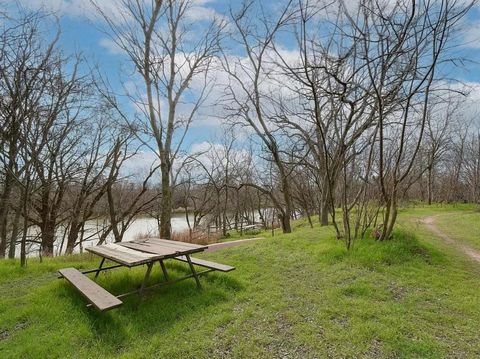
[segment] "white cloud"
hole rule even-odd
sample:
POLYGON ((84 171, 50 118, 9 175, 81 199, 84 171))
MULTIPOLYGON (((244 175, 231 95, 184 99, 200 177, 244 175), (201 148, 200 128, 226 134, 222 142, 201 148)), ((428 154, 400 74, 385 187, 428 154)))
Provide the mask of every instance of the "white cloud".
MULTIPOLYGON (((36 10, 43 10, 56 13, 61 16, 81 17, 96 21, 100 19, 98 12, 94 4, 89 0, 18 0, 21 6, 27 9, 36 10)), ((188 17, 194 21, 210 20, 216 17, 223 17, 212 8, 207 6, 214 1, 208 0, 193 0, 191 9, 188 13, 188 17)), ((113 20, 124 21, 126 12, 122 10, 122 5, 120 1, 116 0, 97 0, 96 2, 99 8, 111 17, 113 20)), ((2 3, 15 3, 17 0, 3 0, 2 3)), ((147 0, 142 0, 146 2, 147 0)))
POLYGON ((215 18, 219 18, 219 17, 223 18, 223 16, 222 16, 212 8, 201 6, 192 6, 192 8, 188 11, 187 16, 191 21, 195 21, 212 20, 215 18))
MULTIPOLYGON (((226 159, 224 158, 226 154, 226 146, 221 143, 203 141, 201 142, 193 143, 188 151, 188 155, 193 155, 207 168, 213 171, 226 164, 226 159)), ((157 153, 153 151, 147 150, 139 152, 127 160, 122 167, 122 176, 127 176, 134 181, 142 181, 152 166, 159 164, 159 159, 157 153)), ((230 150, 230 160, 232 164, 247 163, 250 159, 250 155, 247 150, 240 148, 235 148, 230 150)), ((181 164, 186 157, 185 155, 178 158, 174 164, 173 171, 176 172, 180 169, 181 164)), ((152 183, 157 183, 161 180, 159 173, 151 179, 152 183)))
POLYGON ((194 143, 191 148, 191 152, 193 153, 197 153, 204 152, 210 149, 211 145, 209 142, 205 141, 198 143, 194 143))
POLYGON ((216 2, 216 0, 192 0, 192 4, 196 5, 197 6, 202 6, 207 4, 216 2))
MULTIPOLYGON (((74 17, 82 17, 94 20, 98 19, 98 13, 91 1, 87 0, 20 0, 19 3, 25 8, 33 10, 43 10, 53 12, 59 15, 64 15, 74 17)), ((121 6, 118 0, 103 0, 98 1, 98 5, 105 13, 110 14, 114 18, 121 14, 121 6)))
POLYGON ((223 143, 203 141, 204 142, 195 143, 191 146, 190 153, 192 155, 207 168, 211 169, 213 171, 218 170, 227 165, 227 150, 228 152, 228 156, 231 166, 239 165, 240 167, 247 164, 251 160, 249 152, 245 149, 236 147, 227 149, 229 146, 223 143))
POLYGON ((456 82, 452 83, 440 82, 436 84, 434 95, 437 103, 436 108, 441 111, 445 112, 449 103, 458 102, 459 104, 459 108, 456 112, 456 120, 465 124, 470 124, 475 128, 480 128, 480 123, 478 117, 480 113, 480 82, 456 82))
POLYGON ((140 178, 144 178, 144 176, 150 169, 153 165, 157 165, 159 162, 159 158, 156 152, 150 151, 140 151, 125 161, 122 168, 122 176, 131 176, 135 179, 140 178))
POLYGON ((124 51, 112 40, 108 38, 103 38, 99 41, 99 45, 106 49, 110 54, 118 55, 123 54, 124 54, 124 51))
POLYGON ((464 46, 466 47, 478 49, 480 48, 480 22, 475 23, 471 24, 463 31, 462 39, 463 37, 464 46))

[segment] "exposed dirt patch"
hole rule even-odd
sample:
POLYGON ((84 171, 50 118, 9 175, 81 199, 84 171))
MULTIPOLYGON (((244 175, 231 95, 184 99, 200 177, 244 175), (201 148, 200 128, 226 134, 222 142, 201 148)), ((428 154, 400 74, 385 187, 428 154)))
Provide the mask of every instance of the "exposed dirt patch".
POLYGON ((388 289, 394 301, 402 301, 406 293, 406 288, 398 285, 392 282, 388 288, 388 289))
POLYGON ((17 323, 11 331, 7 330, 0 331, 0 341, 8 339, 14 332, 21 330, 27 327, 28 325, 29 324, 25 321, 23 321, 18 323, 17 323))
POLYGON ((433 233, 440 238, 446 243, 456 248, 465 254, 472 259, 480 263, 480 252, 467 245, 460 243, 451 237, 446 234, 438 228, 435 222, 438 215, 433 216, 429 216, 422 219, 422 223, 433 233))
POLYGON ((3 340, 7 339, 10 335, 10 334, 8 330, 3 330, 5 331, 1 331, 0 334, 0 341, 3 340))

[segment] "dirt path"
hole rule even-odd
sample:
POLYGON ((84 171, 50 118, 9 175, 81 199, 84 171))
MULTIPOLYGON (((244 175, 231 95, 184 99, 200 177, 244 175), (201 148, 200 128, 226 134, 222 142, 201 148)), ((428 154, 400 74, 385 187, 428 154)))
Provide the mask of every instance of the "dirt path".
POLYGON ((438 215, 433 216, 429 216, 422 219, 423 224, 433 233, 440 238, 446 243, 456 248, 465 254, 470 258, 480 263, 480 252, 467 245, 460 243, 443 232, 437 227, 436 222, 438 215))
POLYGON ((226 242, 212 244, 208 246, 208 250, 207 248, 206 252, 211 252, 230 247, 238 246, 239 245, 253 241, 264 239, 264 237, 255 237, 257 238, 244 239, 226 242))

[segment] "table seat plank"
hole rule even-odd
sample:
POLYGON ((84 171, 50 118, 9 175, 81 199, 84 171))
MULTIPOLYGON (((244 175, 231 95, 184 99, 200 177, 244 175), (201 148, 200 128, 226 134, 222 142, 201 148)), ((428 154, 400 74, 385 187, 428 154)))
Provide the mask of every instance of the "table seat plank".
POLYGON ((121 305, 123 302, 76 269, 72 268, 59 269, 59 273, 76 288, 79 290, 82 295, 100 311, 104 311, 115 308, 121 305))
MULTIPOLYGON (((190 259, 193 264, 212 269, 224 272, 228 272, 233 270, 236 268, 234 267, 218 263, 205 260, 196 258, 190 257, 190 259)), ((188 259, 184 256, 179 256, 174 258, 176 259, 183 262, 188 262, 188 259)))

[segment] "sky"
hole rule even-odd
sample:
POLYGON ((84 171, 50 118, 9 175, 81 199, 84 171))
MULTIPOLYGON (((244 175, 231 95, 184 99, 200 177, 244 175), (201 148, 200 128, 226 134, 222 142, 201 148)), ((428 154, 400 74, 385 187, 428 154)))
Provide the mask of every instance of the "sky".
MULTIPOLYGON (((88 0, 0 0, 0 6, 8 11, 18 6, 32 10, 43 9, 56 13, 60 20, 61 35, 60 40, 60 45, 67 54, 81 52, 90 63, 98 65, 101 71, 115 87, 121 88, 120 79, 126 81, 125 66, 125 57, 112 43, 101 29, 104 27, 95 10, 88 0)), ((480 6, 476 5, 471 11, 463 23, 463 29, 454 46, 457 53, 471 60, 462 67, 449 66, 445 70, 449 77, 467 84, 471 87, 471 101, 474 106, 480 103, 480 64, 475 62, 480 61, 480 6)), ((217 142, 221 132, 221 119, 217 117, 213 108, 203 108, 201 120, 194 122, 185 140, 187 153, 206 148, 206 142, 217 142)), ((214 15, 223 16, 228 12, 229 6, 238 6, 239 1, 233 0, 194 0, 192 15, 194 21, 201 21, 214 15)), ((100 5, 110 14, 114 14, 117 6, 116 0, 99 0, 100 5)), ((155 154, 145 151, 142 155, 142 159, 136 159, 134 164, 151 162, 155 158, 155 154)), ((264 0, 264 4, 274 9, 278 4, 278 0, 264 0)), ((213 91, 213 96, 221 96, 218 92, 213 91)), ((213 98, 209 103, 215 103, 217 99, 213 98)))

